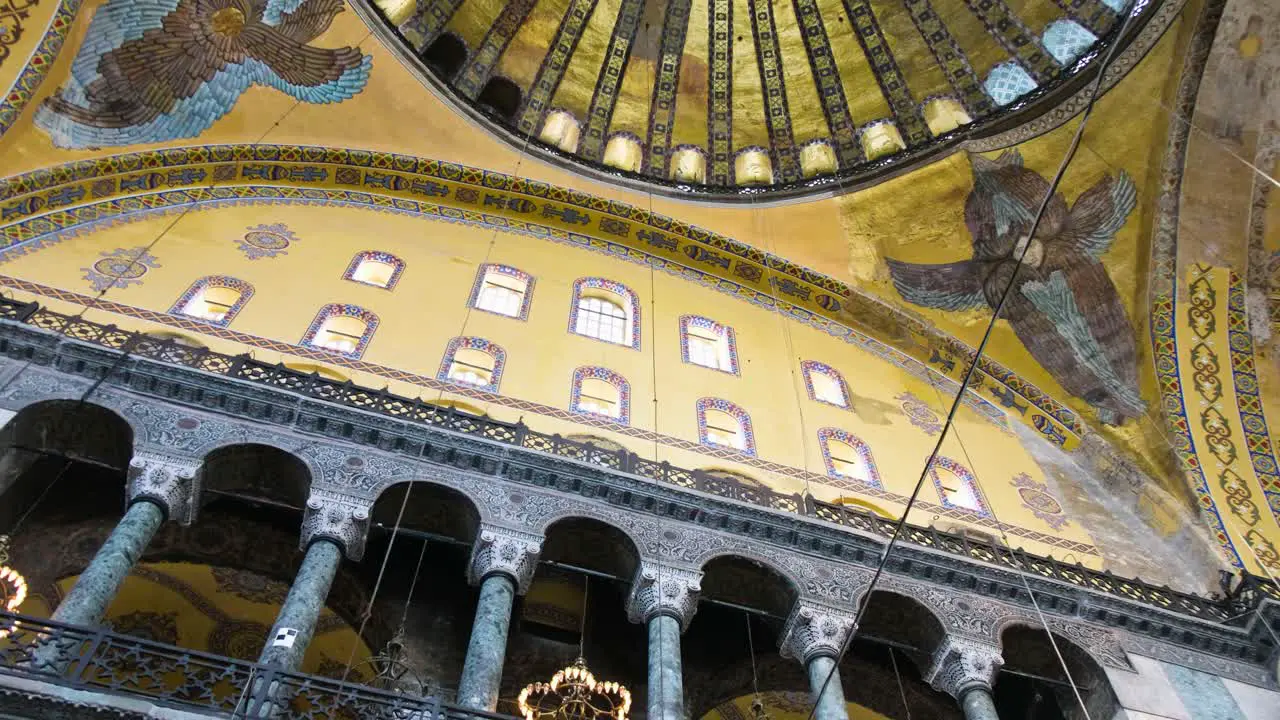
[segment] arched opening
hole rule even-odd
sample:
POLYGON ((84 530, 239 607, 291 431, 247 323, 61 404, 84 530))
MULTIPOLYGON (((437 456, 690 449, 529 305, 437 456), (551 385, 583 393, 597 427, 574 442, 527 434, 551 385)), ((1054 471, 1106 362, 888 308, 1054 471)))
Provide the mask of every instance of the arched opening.
POLYGON ((89 517, 119 512, 123 502, 129 462, 133 452, 133 430, 130 424, 110 409, 77 400, 49 400, 28 405, 13 416, 0 432, 0 528, 12 528, 19 518, 31 513, 30 519, 57 516, 70 518, 89 517), (57 502, 45 502, 55 496, 57 502))
POLYGON ((464 42, 456 35, 446 32, 438 36, 423 52, 421 57, 426 65, 439 77, 447 81, 451 80, 467 59, 468 49, 464 42))
POLYGON ((925 606, 908 596, 875 590, 866 600, 866 606, 860 626, 841 664, 841 673, 847 680, 846 688, 854 687, 849 698, 889 717, 959 717, 959 709, 952 698, 929 687, 922 679, 931 667, 934 653, 944 639, 946 631, 941 621, 925 606), (859 691, 853 679, 868 676, 868 668, 873 668, 880 676, 902 684, 902 692, 876 693, 859 691))
POLYGON ((1117 708, 1117 703, 1104 670, 1087 652, 1060 634, 1052 633, 1052 643, 1045 629, 1022 625, 1013 625, 1004 629, 1000 637, 1001 651, 1004 663, 994 691, 996 707, 1001 716, 1026 718, 1030 720, 1082 720, 1086 717, 1111 717, 1117 708), (1088 714, 1079 706, 1082 699, 1088 714))
POLYGON ((233 510, 255 515, 263 521, 284 528, 299 529, 310 490, 311 474, 307 464, 287 451, 263 444, 238 444, 216 449, 207 456, 199 472, 202 509, 233 510))
POLYGON ((513 122, 519 109, 522 97, 519 87, 512 81, 504 77, 496 76, 488 80, 477 97, 477 103, 499 117, 509 122, 513 122))

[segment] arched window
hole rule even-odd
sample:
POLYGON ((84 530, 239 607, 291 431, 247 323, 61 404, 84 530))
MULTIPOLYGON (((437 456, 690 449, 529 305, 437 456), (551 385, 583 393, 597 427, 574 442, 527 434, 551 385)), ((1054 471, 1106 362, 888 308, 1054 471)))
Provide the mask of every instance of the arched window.
POLYGON ((993 67, 984 83, 984 87, 987 93, 998 106, 1008 105, 1024 95, 1033 91, 1037 88, 1037 82, 1016 61, 1010 60, 993 67))
POLYGON ((803 361, 801 365, 807 391, 810 399, 842 408, 849 408, 849 395, 847 386, 842 376, 838 371, 826 364, 815 361, 803 361))
POLYGON ((540 133, 540 140, 563 151, 571 153, 576 152, 580 138, 581 125, 572 113, 563 109, 552 109, 547 115, 540 133))
POLYGON ((966 467, 948 457, 938 456, 930 468, 930 474, 943 506, 952 509, 959 509, 971 512, 983 517, 990 517, 990 512, 973 473, 966 467))
POLYGON ((438 36, 426 49, 422 54, 423 60, 428 67, 435 71, 437 75, 447 81, 451 79, 466 61, 468 54, 467 46, 461 39, 452 33, 445 32, 438 36))
POLYGON ((962 104, 956 99, 945 96, 941 96, 927 99, 922 108, 922 114, 932 134, 936 136, 950 132, 960 126, 971 123, 972 119, 962 104))
POLYGON ((379 321, 376 315, 355 305, 343 304, 331 304, 323 307, 317 315, 302 338, 301 343, 312 347, 334 351, 351 358, 359 358, 366 348, 379 321))
POLYGON ((480 265, 472 290, 469 302, 471 307, 493 313, 523 320, 527 319, 534 281, 530 275, 512 267, 496 264, 480 265))
POLYGON ((571 307, 569 329, 573 333, 639 349, 639 306, 636 294, 622 284, 600 278, 581 278, 574 282, 573 303, 571 307))
POLYGON ((707 445, 730 448, 752 455, 756 452, 755 440, 749 416, 743 409, 730 402, 715 398, 702 398, 697 401, 697 411, 699 435, 700 442, 707 445))
POLYGON ((605 417, 625 424, 629 424, 630 396, 629 383, 620 375, 608 369, 599 367, 581 367, 574 370, 570 407, 574 412, 605 417))
POLYGON ((390 290, 394 288, 404 269, 405 265, 403 261, 396 257, 387 253, 376 251, 363 251, 355 255, 349 264, 343 276, 345 279, 390 290))
POLYGON ((483 338, 471 337, 456 337, 449 341, 437 378, 442 381, 464 384, 492 392, 497 392, 505 362, 505 351, 500 347, 483 338))
POLYGON ((224 276, 208 276, 198 280, 181 296, 169 310, 169 314, 178 314, 197 319, 222 327, 228 326, 254 293, 252 286, 241 280, 224 276))
POLYGON ((603 155, 603 163, 608 166, 631 172, 640 172, 643 160, 643 147, 640 138, 635 134, 621 130, 609 136, 603 155))
MULTIPOLYGON (((882 480, 872 456, 869 446, 857 437, 840 429, 827 427, 820 429, 818 433, 827 475, 835 480, 852 480, 864 486, 882 488, 882 480)), ((850 487, 842 484, 835 483, 839 487, 850 487)))
POLYGON ((737 375, 739 367, 734 329, 704 317, 685 315, 680 318, 682 360, 686 362, 737 375))
POLYGON ((518 85, 511 80, 500 76, 494 76, 489 79, 483 87, 476 99, 479 105, 488 109, 501 118, 508 121, 513 121, 519 109, 522 97, 521 91, 518 85))

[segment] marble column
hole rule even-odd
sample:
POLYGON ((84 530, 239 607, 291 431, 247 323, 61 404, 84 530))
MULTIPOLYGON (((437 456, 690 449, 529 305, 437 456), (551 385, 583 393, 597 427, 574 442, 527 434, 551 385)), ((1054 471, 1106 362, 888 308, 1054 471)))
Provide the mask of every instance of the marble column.
POLYGON ((809 678, 812 701, 815 705, 814 717, 818 720, 847 720, 847 708, 838 666, 844 646, 855 627, 854 622, 856 614, 853 610, 822 605, 808 600, 797 601, 786 623, 781 643, 781 654, 800 660, 804 665, 809 678))
POLYGON ((126 578, 166 518, 189 524, 193 518, 196 492, 194 479, 201 463, 196 460, 138 451, 130 462, 127 510, 90 563, 79 576, 75 584, 55 610, 52 619, 70 624, 97 625, 126 578))
POLYGON ((259 663, 287 671, 297 671, 301 665, 334 578, 344 555, 356 561, 361 557, 368 525, 368 507, 360 502, 322 491, 313 491, 307 505, 300 544, 306 553, 259 657, 259 663))
POLYGON ((469 581, 480 586, 480 593, 456 701, 461 707, 492 712, 496 707, 502 674, 514 600, 517 593, 522 594, 527 590, 537 564, 543 537, 490 525, 483 525, 478 535, 468 570, 469 581))
POLYGON ((656 720, 685 720, 681 648, 681 636, 696 611, 702 573, 699 569, 661 565, 647 561, 642 563, 632 584, 627 606, 630 621, 646 623, 648 633, 648 672, 646 717, 656 720))
POLYGON ((1003 663, 999 647, 979 640, 950 635, 945 638, 933 655, 932 665, 925 678, 931 686, 956 698, 962 709, 966 720, 998 720, 992 693, 996 676, 1003 663))

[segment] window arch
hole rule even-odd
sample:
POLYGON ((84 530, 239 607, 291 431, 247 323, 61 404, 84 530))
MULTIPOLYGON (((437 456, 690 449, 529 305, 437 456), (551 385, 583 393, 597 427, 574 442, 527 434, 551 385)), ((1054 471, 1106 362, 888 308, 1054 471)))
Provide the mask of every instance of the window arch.
POLYGON ((255 292, 253 287, 245 281, 225 276, 206 276, 193 283, 188 290, 183 293, 169 310, 169 314, 178 314, 201 320, 220 327, 227 327, 255 292))
POLYGON ((344 279, 390 290, 396 285, 405 267, 404 261, 388 253, 377 251, 363 251, 355 255, 349 264, 343 276, 344 279))
POLYGON ((949 458, 942 456, 937 456, 930 469, 930 475, 943 506, 949 509, 957 509, 967 511, 983 517, 990 517, 989 508, 974 475, 968 468, 949 458))
POLYGON ((465 43, 456 35, 451 32, 445 32, 438 36, 422 53, 422 58, 427 66, 434 70, 439 76, 447 81, 453 77, 467 59, 468 49, 465 43))
POLYGON ((514 121, 520 106, 522 98, 522 93, 519 87, 514 81, 502 76, 493 76, 485 84, 476 98, 477 104, 505 120, 514 121))
POLYGON ((301 344, 316 348, 333 351, 351 358, 359 358, 365 350, 379 322, 378 316, 358 306, 347 304, 330 304, 322 307, 302 338, 301 344))
POLYGON ((505 351, 499 346, 485 339, 476 337, 455 337, 449 341, 437 378, 442 381, 466 385, 491 392, 497 392, 505 364, 505 351))
POLYGON ((831 478, 839 480, 853 480, 862 485, 880 489, 884 486, 868 445, 859 438, 845 431, 835 428, 826 427, 819 429, 818 434, 827 474, 831 478))
POLYGON ((732 328, 704 317, 689 315, 680 317, 680 338, 682 359, 686 363, 698 365, 732 374, 739 375, 739 366, 735 335, 732 328))
POLYGON ((847 409, 849 408, 849 394, 846 382, 839 372, 827 364, 809 360, 801 363, 804 380, 807 392, 811 400, 847 409))
POLYGON ((700 442, 705 445, 734 449, 752 455, 756 455, 756 446, 750 417, 742 408, 725 400, 714 398, 702 398, 697 401, 697 413, 699 437, 700 442))
POLYGON ((534 278, 525 272, 509 266, 498 264, 486 264, 479 267, 468 303, 470 307, 500 315, 526 320, 528 316, 534 283, 534 278))
POLYGON ((574 282, 572 304, 570 312, 569 332, 639 349, 640 345, 639 326, 640 322, 639 305, 636 293, 620 283, 602 278, 580 278, 574 282))
POLYGON ((570 407, 573 412, 604 417, 625 424, 629 424, 630 398, 630 384, 620 375, 603 367, 579 367, 574 371, 570 407))

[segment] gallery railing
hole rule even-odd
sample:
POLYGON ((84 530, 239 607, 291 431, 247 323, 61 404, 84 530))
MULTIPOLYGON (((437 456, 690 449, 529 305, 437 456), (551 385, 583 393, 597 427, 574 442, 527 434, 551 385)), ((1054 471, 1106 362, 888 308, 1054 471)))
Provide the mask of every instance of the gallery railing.
MULTIPOLYGON (((819 501, 807 495, 785 494, 733 480, 721 474, 677 467, 665 462, 650 461, 624 449, 615 449, 532 430, 522 422, 512 423, 378 390, 255 360, 246 354, 233 356, 178 343, 175 339, 158 337, 55 312, 37 305, 0 298, 0 318, 24 323, 71 338, 140 357, 279 388, 310 397, 588 463, 653 480, 790 513, 816 518, 887 538, 892 535, 896 522, 868 511, 819 501)), ((906 526, 900 541, 1035 574, 1039 576, 1212 621, 1243 625, 1248 620, 1242 616, 1268 596, 1280 602, 1280 587, 1262 578, 1249 575, 1229 599, 1205 598, 1074 564, 1013 549, 994 539, 981 539, 930 527, 906 526)))
POLYGON ((512 720, 506 716, 463 709, 435 697, 404 695, 350 682, 284 671, 269 666, 181 648, 113 632, 104 627, 88 628, 0 611, 0 652, 0 674, 77 689, 143 698, 155 704, 196 711, 213 712, 239 718, 287 718, 301 720, 512 720))

